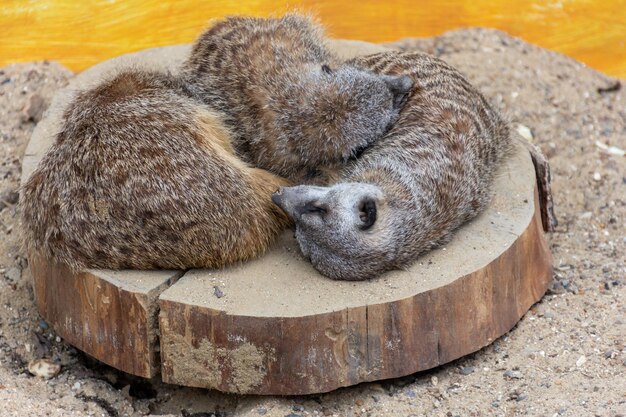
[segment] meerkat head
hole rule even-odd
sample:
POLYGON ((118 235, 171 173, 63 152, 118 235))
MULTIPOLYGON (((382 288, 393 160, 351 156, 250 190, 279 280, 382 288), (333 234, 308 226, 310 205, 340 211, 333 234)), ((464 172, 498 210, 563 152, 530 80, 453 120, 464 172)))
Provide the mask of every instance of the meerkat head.
MULTIPOLYGON (((333 69, 327 65, 322 65, 316 78, 314 90, 319 90, 311 97, 317 102, 313 104, 314 111, 313 120, 320 127, 320 131, 328 140, 338 144, 357 142, 362 149, 366 147, 384 135, 398 118, 400 112, 407 101, 413 85, 413 80, 407 75, 393 76, 377 74, 348 65, 343 65, 333 69)), ((342 156, 346 159, 355 155, 345 152, 342 156)))
POLYGON ((313 265, 320 273, 334 279, 353 280, 361 280, 374 277, 391 268, 395 252, 393 232, 387 225, 391 214, 384 195, 379 187, 362 183, 341 183, 331 187, 299 186, 282 188, 272 195, 272 200, 286 212, 296 223, 296 238, 303 254, 310 259, 313 265))
POLYGON ((345 64, 333 68, 329 65, 308 64, 296 76, 296 82, 286 86, 281 94, 282 100, 276 103, 277 129, 291 139, 296 147, 302 149, 304 154, 311 159, 311 164, 342 163, 355 156, 385 134, 397 119, 412 90, 413 81, 409 76, 403 75, 392 76, 375 73, 345 64))

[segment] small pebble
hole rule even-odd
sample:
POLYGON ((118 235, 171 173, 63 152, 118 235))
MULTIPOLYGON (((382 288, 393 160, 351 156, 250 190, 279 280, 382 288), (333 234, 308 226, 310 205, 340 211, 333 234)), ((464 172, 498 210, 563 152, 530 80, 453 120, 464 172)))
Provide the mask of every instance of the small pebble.
POLYGON ((293 411, 300 412, 304 411, 304 407, 302 405, 296 404, 297 405, 293 405, 292 408, 293 411))
POLYGON ((579 357, 579 358, 576 362, 576 366, 579 367, 580 367, 586 363, 587 359, 584 355, 583 355, 579 357))
POLYGON ((20 280, 21 276, 21 271, 20 269, 15 267, 11 267, 4 274, 6 278, 10 281, 14 283, 16 283, 20 280))
POLYGON ((19 199, 19 193, 15 190, 7 190, 0 193, 0 210, 8 206, 14 205, 18 203, 19 199))
POLYGON ((46 379, 49 379, 59 374, 61 369, 61 365, 55 363, 49 359, 37 359, 28 363, 28 370, 32 375, 46 379))
POLYGON ((529 142, 533 142, 534 137, 530 128, 524 125, 520 124, 518 124, 516 129, 519 135, 529 142))
POLYGON ((463 375, 468 375, 474 372, 475 371, 475 367, 470 366, 468 367, 463 367, 459 369, 459 373, 463 375))
POLYGON ((40 121, 47 106, 45 101, 41 95, 36 93, 31 95, 26 106, 23 110, 22 115, 22 119, 25 121, 32 121, 36 123, 40 121))
POLYGON ((593 180, 597 182, 601 180, 601 178, 602 178, 600 173, 596 172, 593 175, 593 180))
POLYGON ((224 294, 221 289, 217 286, 214 286, 214 294, 217 298, 221 298, 225 295, 224 294))
POLYGON ((268 410, 264 407, 258 407, 256 411, 258 415, 264 415, 266 414, 268 410))
POLYGON ((624 156, 626 155, 626 151, 620 148, 613 146, 609 146, 601 142, 597 141, 596 140, 595 144, 597 147, 603 150, 607 153, 611 155, 620 156, 624 156))
POLYGON ((38 324, 39 326, 42 330, 46 330, 50 327, 49 326, 46 321, 42 320, 40 320, 38 324))
POLYGON ((520 371, 508 370, 502 375, 506 378, 513 379, 521 379, 523 376, 521 372, 520 371))

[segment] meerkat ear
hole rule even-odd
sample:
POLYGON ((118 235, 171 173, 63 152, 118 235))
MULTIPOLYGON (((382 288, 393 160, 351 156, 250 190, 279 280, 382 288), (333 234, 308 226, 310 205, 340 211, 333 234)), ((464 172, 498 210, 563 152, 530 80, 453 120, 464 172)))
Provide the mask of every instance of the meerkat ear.
POLYGON ((358 206, 360 225, 360 230, 366 230, 370 228, 375 224, 377 217, 377 210, 376 201, 370 197, 364 197, 360 202, 358 206))
POLYGON ((413 86, 413 80, 407 75, 399 75, 397 76, 386 76, 385 81, 389 87, 392 93, 394 98, 393 103, 395 109, 401 109, 407 101, 410 93, 413 86))

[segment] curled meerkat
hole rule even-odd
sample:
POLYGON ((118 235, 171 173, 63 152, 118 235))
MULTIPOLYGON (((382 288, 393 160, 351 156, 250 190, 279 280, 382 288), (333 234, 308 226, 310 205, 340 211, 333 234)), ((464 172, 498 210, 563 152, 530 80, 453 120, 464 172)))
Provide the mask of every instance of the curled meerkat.
POLYGON ((271 201, 270 194, 287 181, 264 170, 249 167, 236 156, 231 146, 229 130, 223 125, 220 116, 199 101, 183 82, 171 75, 128 70, 90 90, 80 92, 65 113, 62 127, 54 143, 24 186, 21 201, 25 244, 31 254, 57 260, 77 270, 85 268, 182 269, 196 267, 216 268, 259 255, 290 222, 271 201))
POLYGON ((234 147, 242 158, 253 165, 293 180, 302 181, 309 180, 321 171, 336 169, 384 135, 395 121, 406 100, 413 81, 408 76, 379 74, 351 64, 340 62, 328 49, 322 28, 305 15, 289 14, 283 17, 268 19, 245 17, 233 17, 216 23, 200 36, 194 45, 191 55, 183 67, 184 76, 188 83, 199 89, 206 103, 224 113, 227 126, 232 130, 234 147))
POLYGON ((303 253, 320 273, 335 279, 358 280, 375 277, 388 270, 406 267, 424 252, 448 241, 458 227, 481 212, 489 202, 494 171, 512 146, 508 126, 477 90, 470 85, 460 73, 442 61, 424 54, 388 52, 355 59, 350 63, 384 74, 406 74, 414 80, 413 91, 397 122, 387 134, 342 171, 337 184, 327 187, 301 185, 282 189, 273 195, 273 200, 295 220, 296 238, 303 253))

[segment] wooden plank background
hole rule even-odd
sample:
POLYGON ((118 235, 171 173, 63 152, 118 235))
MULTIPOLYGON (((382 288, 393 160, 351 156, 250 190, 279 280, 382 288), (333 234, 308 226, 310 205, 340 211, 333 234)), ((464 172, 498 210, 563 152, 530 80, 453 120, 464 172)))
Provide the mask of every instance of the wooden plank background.
POLYGON ((436 35, 451 29, 472 26, 485 26, 498 28, 537 44, 567 54, 609 74, 626 78, 626 0, 448 0, 430 1, 408 0, 383 1, 361 0, 294 0, 287 2, 264 0, 247 1, 227 0, 218 1, 196 0, 0 0, 0 66, 13 62, 47 59, 59 61, 74 70, 81 70, 107 58, 149 47, 191 42, 210 19, 232 14, 247 14, 263 16, 296 8, 315 13, 325 23, 331 36, 379 42, 395 40, 404 37, 436 35))

